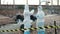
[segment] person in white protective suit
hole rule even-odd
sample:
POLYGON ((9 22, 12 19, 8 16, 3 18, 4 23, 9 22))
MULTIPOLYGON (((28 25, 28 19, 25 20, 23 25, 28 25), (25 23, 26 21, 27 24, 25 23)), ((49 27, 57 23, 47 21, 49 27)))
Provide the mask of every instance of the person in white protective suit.
POLYGON ((23 24, 24 22, 24 28, 28 29, 26 30, 24 30, 24 34, 30 34, 30 30, 28 28, 32 27, 31 26, 32 19, 31 21, 30 19, 30 15, 31 15, 29 11, 29 7, 27 3, 25 6, 25 7, 23 15, 24 15, 24 19, 23 24))
MULTIPOLYGON (((38 6, 38 10, 37 15, 36 14, 37 20, 36 27, 38 28, 39 27, 43 27, 44 25, 44 18, 45 14, 42 9, 42 6, 38 6)), ((38 34, 44 34, 45 33, 45 29, 39 29, 41 30, 37 30, 38 34)))

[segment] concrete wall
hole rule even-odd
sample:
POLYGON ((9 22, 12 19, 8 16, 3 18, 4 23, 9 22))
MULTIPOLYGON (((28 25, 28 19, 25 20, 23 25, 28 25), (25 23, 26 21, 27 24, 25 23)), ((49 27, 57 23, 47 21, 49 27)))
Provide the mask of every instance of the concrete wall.
MULTIPOLYGON (((15 10, 13 6, 14 5, 0 5, 0 14, 2 15, 9 16, 13 15, 12 16, 17 14, 15 13, 21 12, 22 14, 24 10, 24 6, 23 5, 19 6, 21 5, 16 5, 15 8, 15 10), (19 7, 19 8, 18 9, 18 7, 19 7)), ((53 6, 53 8, 50 6, 47 7, 46 5, 42 7, 47 10, 44 10, 45 14, 51 14, 52 10, 52 8, 55 12, 54 13, 60 14, 60 6, 53 6)), ((37 11, 37 5, 33 5, 35 6, 30 6, 30 10, 35 9, 35 14, 37 11)))

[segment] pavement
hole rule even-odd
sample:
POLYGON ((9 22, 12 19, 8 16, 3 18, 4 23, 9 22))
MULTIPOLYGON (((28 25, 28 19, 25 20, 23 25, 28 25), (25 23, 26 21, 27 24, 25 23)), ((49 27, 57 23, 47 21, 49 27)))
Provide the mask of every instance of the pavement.
MULTIPOLYGON (((54 25, 54 21, 56 21, 57 25, 60 25, 60 15, 52 14, 54 15, 46 15, 44 19, 45 19, 45 23, 46 27, 48 25, 54 25)), ((20 31, 16 31, 18 32, 0 32, 0 34, 24 34, 20 31)), ((54 30, 55 31, 56 30, 52 29, 46 29, 46 34, 55 34, 54 30)), ((35 30, 36 31, 32 31, 31 34, 37 34, 37 31, 35 30)), ((57 34, 60 34, 60 29, 57 29, 57 34)), ((33 25, 34 28, 36 26, 34 22, 33 25)), ((6 29, 8 29, 8 28, 10 25, 9 26, 7 25, 6 29)), ((12 26, 10 29, 13 28, 12 26)), ((5 29, 5 28, 6 27, 2 28, 5 29)), ((16 27, 17 29, 17 26, 16 27)))

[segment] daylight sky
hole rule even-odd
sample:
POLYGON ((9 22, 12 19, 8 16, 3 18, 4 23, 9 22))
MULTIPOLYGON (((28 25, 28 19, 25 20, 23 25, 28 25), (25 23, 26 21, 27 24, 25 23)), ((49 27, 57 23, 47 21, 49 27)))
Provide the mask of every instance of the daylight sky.
MULTIPOLYGON (((39 5, 39 0, 28 0, 28 4, 31 5, 39 5)), ((26 0, 15 0, 15 4, 18 5, 22 5, 26 4, 26 0)), ((13 4, 13 0, 1 0, 1 4, 13 4)), ((57 0, 53 0, 53 4, 56 5, 57 5, 57 0)), ((45 2, 42 2, 42 5, 45 5, 45 2)), ((51 0, 47 0, 50 1, 51 3, 51 0)), ((50 2, 49 5, 51 4, 50 2)), ((42 1, 43 1, 44 0, 42 0, 42 1)))

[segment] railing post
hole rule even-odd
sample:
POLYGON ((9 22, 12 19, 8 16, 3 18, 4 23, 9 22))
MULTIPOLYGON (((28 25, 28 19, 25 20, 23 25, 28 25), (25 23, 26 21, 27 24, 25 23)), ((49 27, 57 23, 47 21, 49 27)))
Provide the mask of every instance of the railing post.
MULTIPOLYGON (((56 21, 54 21, 54 26, 56 26, 56 21)), ((57 31, 55 27, 55 34, 57 34, 57 31)))

